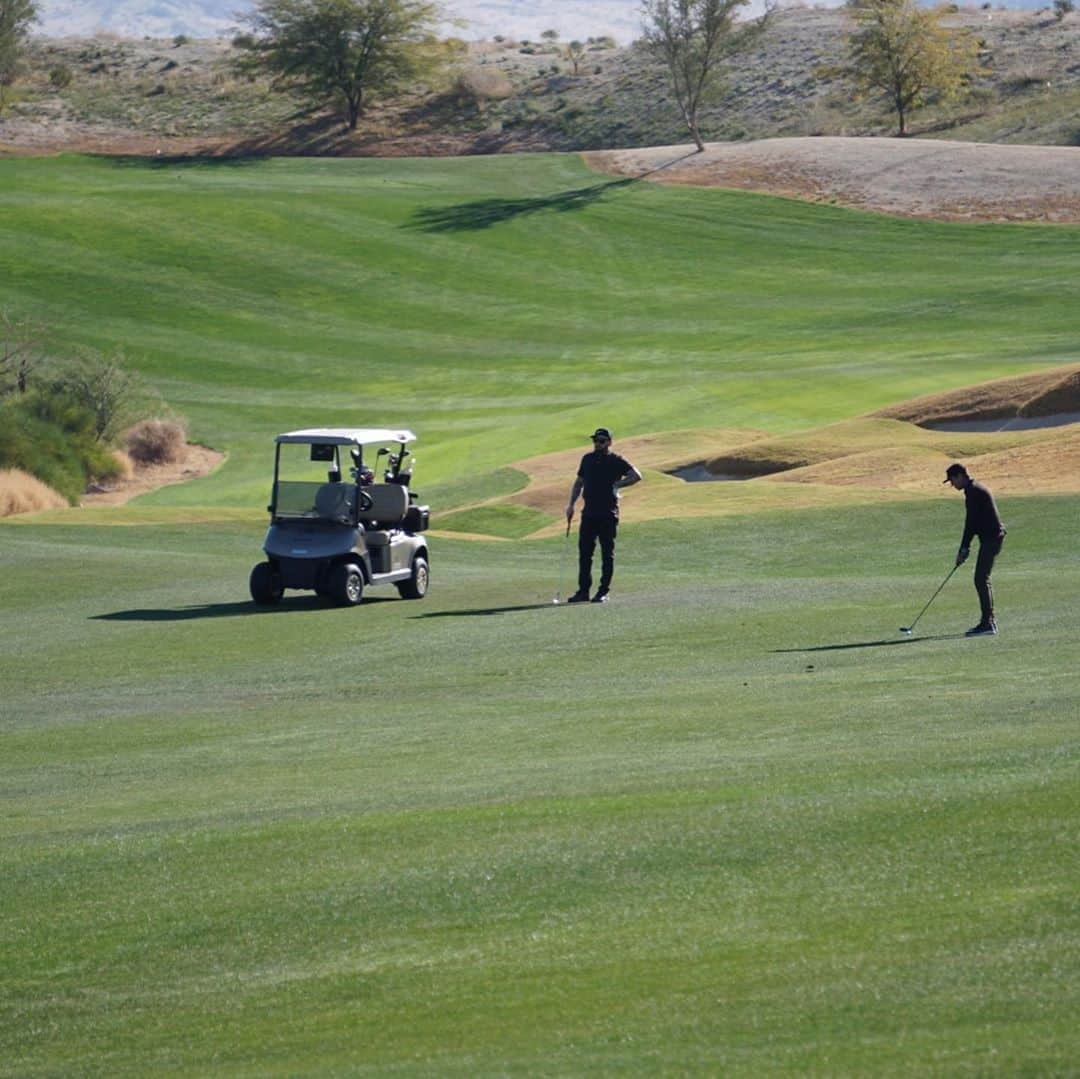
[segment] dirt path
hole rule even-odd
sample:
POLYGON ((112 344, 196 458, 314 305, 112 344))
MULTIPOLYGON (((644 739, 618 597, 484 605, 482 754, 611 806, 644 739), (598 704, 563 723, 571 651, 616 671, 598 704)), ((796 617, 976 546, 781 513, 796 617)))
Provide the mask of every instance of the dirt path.
POLYGON ((98 487, 84 494, 81 501, 82 506, 122 505, 131 499, 162 487, 201 478, 215 471, 225 459, 225 455, 209 448, 194 444, 188 444, 185 459, 179 462, 156 465, 149 465, 139 468, 131 479, 119 481, 107 488, 98 487))
POLYGON ((838 204, 898 215, 949 220, 1080 222, 1080 147, 1030 146, 887 138, 818 137, 770 139, 749 143, 710 143, 700 155, 692 145, 587 152, 583 156, 587 164, 598 171, 623 176, 639 176, 653 182, 728 187, 838 204))

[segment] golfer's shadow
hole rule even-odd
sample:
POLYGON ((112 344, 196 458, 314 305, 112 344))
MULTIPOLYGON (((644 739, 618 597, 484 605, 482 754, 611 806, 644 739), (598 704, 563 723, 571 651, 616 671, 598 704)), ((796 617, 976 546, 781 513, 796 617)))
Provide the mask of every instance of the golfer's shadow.
POLYGON ((775 654, 820 652, 901 645, 922 641, 933 641, 963 639, 963 634, 943 634, 893 638, 871 641, 777 649, 770 650, 775 654))

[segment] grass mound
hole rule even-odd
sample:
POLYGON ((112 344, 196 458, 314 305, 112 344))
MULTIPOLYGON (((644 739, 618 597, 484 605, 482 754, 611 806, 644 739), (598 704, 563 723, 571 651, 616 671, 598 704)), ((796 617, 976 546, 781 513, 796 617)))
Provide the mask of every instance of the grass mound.
POLYGON ((922 424, 947 421, 988 420, 1019 416, 1039 417, 1080 412, 1080 367, 1071 366, 995 380, 943 393, 924 396, 877 411, 875 416, 922 424))

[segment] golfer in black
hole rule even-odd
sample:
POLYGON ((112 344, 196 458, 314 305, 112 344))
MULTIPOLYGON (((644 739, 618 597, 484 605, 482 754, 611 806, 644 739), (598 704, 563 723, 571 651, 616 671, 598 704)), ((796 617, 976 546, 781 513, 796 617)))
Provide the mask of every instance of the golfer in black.
POLYGON ((969 556, 971 539, 977 535, 980 545, 974 575, 974 582, 981 606, 981 616, 979 624, 967 631, 966 636, 995 635, 998 631, 994 613, 991 574, 995 559, 1001 550, 1006 532, 992 495, 988 488, 972 479, 962 464, 954 463, 947 468, 945 482, 964 492, 966 507, 966 519, 961 543, 956 558, 956 566, 961 565, 969 556))
POLYGON ((610 430, 600 427, 592 434, 593 450, 582 457, 566 510, 568 525, 573 516, 575 503, 580 493, 585 495, 579 531, 579 567, 578 590, 567 602, 576 603, 588 601, 592 581, 591 568, 595 545, 599 541, 601 552, 601 577, 599 587, 592 599, 594 603, 607 602, 614 567, 614 552, 619 513, 619 488, 631 486, 641 480, 641 474, 632 464, 611 450, 612 437, 610 430))

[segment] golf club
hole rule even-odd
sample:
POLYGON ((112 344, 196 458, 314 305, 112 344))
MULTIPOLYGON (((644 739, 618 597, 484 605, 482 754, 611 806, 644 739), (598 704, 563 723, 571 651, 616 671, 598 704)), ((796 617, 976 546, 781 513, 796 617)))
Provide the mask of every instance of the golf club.
POLYGON ((900 632, 910 636, 919 620, 929 607, 933 601, 945 586, 951 577, 959 567, 959 562, 952 567, 952 568, 941 583, 914 620, 909 627, 900 627, 900 632))
POLYGON ((566 555, 569 548, 569 539, 571 524, 571 518, 568 518, 560 565, 558 588, 555 596, 551 602, 555 605, 559 605, 561 601, 561 593, 565 578, 566 555))

